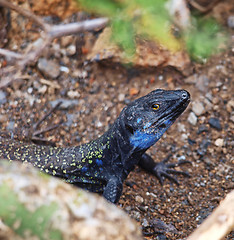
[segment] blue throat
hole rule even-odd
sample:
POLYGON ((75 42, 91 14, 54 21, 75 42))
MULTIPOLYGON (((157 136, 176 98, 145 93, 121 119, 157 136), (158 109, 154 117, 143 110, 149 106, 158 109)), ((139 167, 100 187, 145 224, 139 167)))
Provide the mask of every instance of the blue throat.
MULTIPOLYGON (((143 131, 139 130, 136 130, 132 136, 130 138, 130 144, 135 147, 141 149, 147 149, 156 143, 170 126, 174 123, 169 120, 167 120, 163 123, 167 126, 165 128, 159 129, 155 132, 151 130, 152 131, 147 131, 145 127, 143 131)), ((147 124, 147 128, 149 125, 150 124, 147 124)))

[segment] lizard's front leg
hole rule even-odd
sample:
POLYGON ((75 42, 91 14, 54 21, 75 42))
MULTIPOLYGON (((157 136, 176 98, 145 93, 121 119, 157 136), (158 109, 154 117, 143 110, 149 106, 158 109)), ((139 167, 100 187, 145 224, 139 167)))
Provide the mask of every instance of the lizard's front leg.
POLYGON ((164 178, 167 178, 172 181, 179 185, 178 181, 177 180, 172 174, 181 174, 187 177, 189 177, 189 175, 187 172, 179 171, 172 169, 180 165, 187 163, 191 163, 191 162, 186 160, 182 161, 178 161, 177 163, 167 163, 169 159, 172 156, 169 156, 162 161, 158 163, 154 162, 154 161, 148 154, 144 153, 141 157, 139 162, 138 163, 139 166, 148 172, 149 172, 156 176, 159 180, 162 185, 163 183, 164 178))
POLYGON ((111 177, 108 181, 106 186, 105 187, 103 194, 104 197, 109 201, 113 203, 117 203, 121 195, 123 187, 123 184, 121 180, 116 177, 111 177))

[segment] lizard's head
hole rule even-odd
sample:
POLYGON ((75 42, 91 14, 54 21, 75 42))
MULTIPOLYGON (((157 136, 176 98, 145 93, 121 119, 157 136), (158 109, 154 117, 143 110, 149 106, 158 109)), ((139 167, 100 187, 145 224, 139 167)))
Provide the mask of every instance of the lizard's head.
POLYGON ((126 107, 122 110, 122 117, 125 130, 129 133, 128 136, 129 136, 130 144, 139 149, 147 149, 160 139, 163 134, 174 122, 182 113, 186 108, 189 103, 190 99, 190 95, 187 91, 183 90, 164 90, 158 89, 132 102, 126 107))

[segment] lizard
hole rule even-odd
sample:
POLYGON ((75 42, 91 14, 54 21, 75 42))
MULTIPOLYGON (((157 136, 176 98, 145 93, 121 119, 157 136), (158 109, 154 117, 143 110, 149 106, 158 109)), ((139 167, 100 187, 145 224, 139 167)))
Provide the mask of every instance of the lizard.
POLYGON ((48 174, 61 178, 67 182, 92 192, 100 193, 109 201, 113 203, 117 203, 122 193, 123 183, 131 171, 138 165, 142 168, 158 177, 161 183, 166 178, 178 183, 176 178, 171 174, 182 174, 186 176, 189 174, 182 171, 178 171, 172 168, 189 161, 180 161, 176 163, 167 163, 164 161, 156 163, 151 156, 145 152, 158 141, 165 132, 175 121, 187 107, 190 101, 190 94, 185 90, 167 90, 157 89, 131 102, 123 109, 118 117, 106 132, 98 138, 87 143, 78 146, 64 147, 57 147, 38 145, 0 137, 0 157, 13 161, 28 162, 42 171, 48 174))

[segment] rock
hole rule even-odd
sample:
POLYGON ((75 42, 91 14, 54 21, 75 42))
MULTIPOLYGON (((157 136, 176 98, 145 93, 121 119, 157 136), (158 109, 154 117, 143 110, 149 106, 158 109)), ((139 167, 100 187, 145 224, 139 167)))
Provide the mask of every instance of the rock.
POLYGON ((224 144, 224 139, 218 138, 217 140, 216 138, 215 145, 218 147, 222 147, 224 144))
POLYGON ((74 98, 79 98, 80 96, 79 92, 77 91, 75 91, 71 90, 67 92, 67 95, 68 97, 73 99, 74 98))
POLYGON ((228 17, 227 22, 228 27, 234 29, 234 15, 232 15, 228 17))
POLYGON ((228 101, 226 107, 227 107, 227 111, 230 113, 232 113, 232 112, 234 108, 234 100, 232 99, 228 101))
POLYGON ((190 84, 195 84, 197 80, 197 74, 194 74, 184 79, 184 82, 190 84))
POLYGON ((15 121, 9 121, 7 127, 5 128, 9 131, 13 131, 14 129, 14 127, 15 121))
POLYGON ((48 60, 45 58, 40 58, 38 61, 38 62, 37 66, 40 71, 46 76, 50 78, 54 79, 58 77, 60 73, 60 66, 56 63, 54 61, 48 60))
POLYGON ((142 203, 144 202, 144 199, 140 196, 137 195, 135 199, 137 201, 135 202, 142 203))
POLYGON ((205 75, 200 75, 197 79, 195 87, 196 86, 200 91, 205 92, 207 91, 207 89, 209 82, 209 78, 205 75))
POLYGON ((197 152, 200 156, 204 156, 206 154, 208 146, 210 145, 210 140, 208 139, 203 139, 201 143, 199 145, 199 150, 198 148, 197 152))
POLYGON ((68 46, 66 51, 68 56, 71 56, 75 54, 76 53, 76 49, 75 45, 71 45, 69 46, 68 46))
POLYGON ((208 122, 210 126, 220 131, 221 129, 222 131, 222 127, 218 118, 210 118, 208 122))
POLYGON ((192 111, 198 116, 202 115, 205 111, 205 109, 203 105, 200 101, 196 100, 192 103, 192 111))
POLYGON ((208 132, 208 127, 205 125, 200 125, 198 129, 197 134, 200 134, 204 132, 208 132))
POLYGON ((0 105, 3 104, 5 104, 7 100, 6 97, 7 95, 4 91, 0 90, 0 105))
POLYGON ((195 126, 197 123, 197 117, 194 112, 190 112, 190 113, 187 120, 188 120, 189 123, 195 126))
POLYGON ((59 105, 59 109, 61 109, 65 110, 73 108, 78 105, 79 101, 75 99, 74 100, 64 99, 57 99, 53 101, 50 101, 50 103, 52 106, 53 107, 60 102, 62 102, 60 106, 59 105))
POLYGON ((118 101, 120 102, 124 101, 125 97, 125 94, 121 93, 118 95, 118 101))
POLYGON ((149 223, 145 217, 142 222, 142 226, 145 227, 145 228, 149 226, 149 223))
POLYGON ((58 179, 41 173, 31 166, 14 162, 10 163, 2 160, 0 162, 0 220, 1 229, 0 233, 1 239, 9 240, 12 239, 42 239, 46 240, 53 239, 59 239, 70 240, 68 239, 97 240, 105 239, 112 240, 120 240, 124 239, 131 240, 138 240, 142 239, 140 230, 136 223, 124 212, 118 208, 113 204, 108 203, 105 199, 95 194, 88 193, 71 185, 65 183, 58 179))

